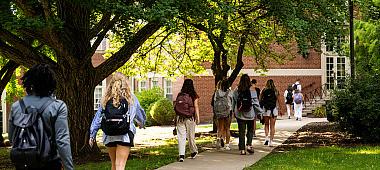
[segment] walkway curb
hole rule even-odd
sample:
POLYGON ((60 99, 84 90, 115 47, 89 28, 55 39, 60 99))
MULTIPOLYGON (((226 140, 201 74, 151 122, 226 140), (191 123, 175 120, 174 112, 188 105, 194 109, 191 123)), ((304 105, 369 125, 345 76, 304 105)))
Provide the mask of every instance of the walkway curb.
POLYGON ((157 169, 160 170, 191 170, 195 169, 210 170, 240 170, 244 168, 252 165, 267 155, 277 146, 281 145, 285 141, 295 132, 300 128, 305 125, 311 122, 325 122, 328 120, 325 118, 305 118, 301 121, 296 121, 292 119, 277 120, 276 127, 277 131, 275 135, 274 143, 274 147, 263 146, 265 135, 263 129, 257 130, 256 133, 257 137, 254 139, 253 144, 255 150, 255 154, 240 155, 237 144, 238 144, 238 138, 231 138, 231 150, 229 151, 222 150, 218 151, 215 149, 208 150, 199 154, 196 159, 186 158, 184 162, 176 162, 157 169))

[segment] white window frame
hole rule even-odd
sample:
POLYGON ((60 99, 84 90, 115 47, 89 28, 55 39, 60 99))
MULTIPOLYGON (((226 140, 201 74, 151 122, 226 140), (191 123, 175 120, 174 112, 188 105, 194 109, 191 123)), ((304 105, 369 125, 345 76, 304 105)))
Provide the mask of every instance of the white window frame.
POLYGON ((147 81, 146 80, 143 80, 139 81, 139 82, 138 86, 139 84, 138 90, 139 88, 139 92, 146 90, 147 90, 147 81), (144 82, 145 85, 144 86, 142 85, 144 82))
POLYGON ((102 98, 104 95, 106 91, 106 79, 105 79, 100 83, 98 83, 100 84, 96 86, 94 90, 94 110, 97 111, 99 106, 101 105, 101 102, 102 98), (101 91, 101 95, 97 97, 97 96, 99 93, 97 95, 96 91, 97 93, 97 90, 100 90, 101 91))
POLYGON ((173 82, 169 79, 164 79, 164 93, 166 98, 168 98, 168 95, 171 95, 173 98, 173 82), (168 87, 168 82, 170 82, 170 84, 168 87), (170 91, 167 89, 170 88, 170 91))
POLYGON ((158 78, 152 78, 151 82, 152 86, 152 88, 157 87, 159 87, 159 83, 158 78))

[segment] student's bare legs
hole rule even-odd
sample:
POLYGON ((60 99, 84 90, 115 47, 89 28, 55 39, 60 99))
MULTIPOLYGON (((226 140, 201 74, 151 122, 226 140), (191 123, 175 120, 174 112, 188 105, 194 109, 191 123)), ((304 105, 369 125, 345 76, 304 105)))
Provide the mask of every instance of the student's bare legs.
POLYGON ((116 159, 115 163, 116 167, 116 170, 124 170, 125 168, 126 163, 129 155, 130 150, 130 146, 127 146, 117 145, 116 150, 116 159))
POLYGON ((231 118, 232 120, 231 115, 229 118, 228 116, 225 127, 226 139, 226 144, 229 144, 230 142, 230 136, 231 136, 230 132, 231 118))
POLYGON ((116 147, 107 147, 110 159, 111 159, 112 168, 110 169, 115 170, 116 170, 116 163, 115 165, 116 157, 116 147))
POLYGON ((276 117, 270 117, 270 140, 273 141, 275 132, 275 128, 276 118, 278 117, 274 116, 276 117))
POLYGON ((270 124, 269 126, 270 122, 269 124, 270 120, 270 117, 268 116, 264 116, 265 127, 264 128, 265 132, 265 136, 267 137, 269 133, 269 128, 270 124))

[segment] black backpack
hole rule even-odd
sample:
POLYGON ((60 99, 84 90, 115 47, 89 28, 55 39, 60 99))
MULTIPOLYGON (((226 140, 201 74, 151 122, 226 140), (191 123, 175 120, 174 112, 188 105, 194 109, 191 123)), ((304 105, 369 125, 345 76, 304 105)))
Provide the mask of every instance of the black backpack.
POLYGON ((272 111, 276 106, 277 97, 275 91, 272 89, 266 89, 261 93, 263 93, 262 96, 262 104, 266 110, 270 110, 272 111))
POLYGON ((122 99, 121 98, 119 107, 114 107, 113 103, 112 99, 108 101, 104 110, 102 110, 102 113, 101 128, 106 135, 112 136, 123 135, 129 132, 130 128, 130 124, 131 120, 130 119, 130 115, 128 111, 128 103, 126 99, 122 99))
POLYGON ((286 100, 286 104, 291 104, 293 101, 293 95, 292 91, 288 91, 287 93, 286 100))
POLYGON ((13 143, 12 148, 10 153, 10 157, 12 161, 15 165, 17 169, 37 169, 43 167, 46 163, 50 161, 57 152, 55 144, 49 140, 49 136, 53 140, 55 140, 54 129, 47 129, 49 126, 46 125, 42 117, 42 114, 44 111, 54 100, 50 99, 44 103, 42 107, 38 109, 33 106, 25 107, 24 99, 19 100, 21 109, 21 113, 13 115, 13 120, 12 122, 15 127, 13 132, 12 139, 13 143))
POLYGON ((245 90, 247 91, 243 91, 238 94, 237 105, 237 107, 239 112, 247 112, 251 111, 253 105, 252 103, 252 99, 250 90, 245 90))

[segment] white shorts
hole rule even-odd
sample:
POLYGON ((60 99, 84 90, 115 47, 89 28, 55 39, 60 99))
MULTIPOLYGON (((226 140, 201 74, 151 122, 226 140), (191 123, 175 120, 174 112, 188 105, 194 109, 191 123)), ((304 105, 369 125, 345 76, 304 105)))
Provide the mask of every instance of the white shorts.
MULTIPOLYGON (((271 110, 268 110, 264 108, 264 112, 263 116, 271 116, 271 110)), ((277 107, 273 109, 273 114, 274 118, 276 116, 278 116, 278 111, 277 107)))

